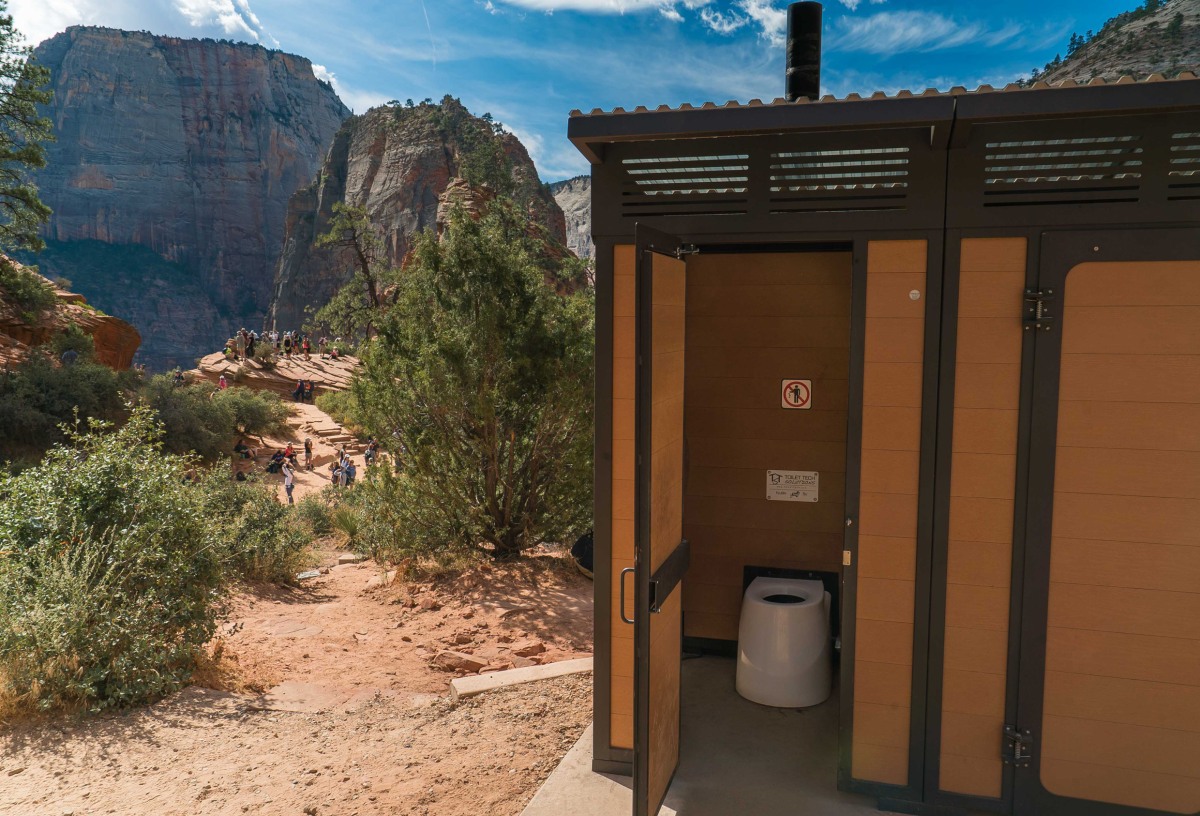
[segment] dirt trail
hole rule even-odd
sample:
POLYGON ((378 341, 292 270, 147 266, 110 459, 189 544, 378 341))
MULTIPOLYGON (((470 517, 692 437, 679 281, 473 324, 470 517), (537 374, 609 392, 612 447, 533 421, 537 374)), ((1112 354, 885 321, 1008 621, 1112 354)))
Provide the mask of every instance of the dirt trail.
MULTIPOLYGON (((421 815, 518 814, 590 718, 590 675, 575 676, 486 695, 452 708, 445 697, 452 673, 435 667, 430 658, 449 648, 498 664, 515 660, 519 649, 537 663, 582 656, 591 652, 592 584, 563 566, 561 558, 547 553, 520 564, 476 567, 453 581, 384 586, 384 577, 372 563, 335 566, 297 589, 269 588, 236 596, 221 630, 224 670, 207 672, 221 690, 191 687, 151 707, 126 713, 20 724, 0 732, 0 814, 11 816, 221 814, 421 815)), ((326 552, 326 564, 336 563, 338 552, 326 552)))

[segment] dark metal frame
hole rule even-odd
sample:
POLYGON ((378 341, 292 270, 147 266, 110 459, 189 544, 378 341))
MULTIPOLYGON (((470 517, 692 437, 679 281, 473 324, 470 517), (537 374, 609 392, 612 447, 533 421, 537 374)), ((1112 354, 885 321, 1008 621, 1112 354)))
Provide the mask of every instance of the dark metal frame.
MULTIPOLYGON (((1053 330, 1038 333, 1034 342, 1032 413, 1028 464, 1028 512, 1024 534, 1024 584, 1020 598, 1022 613, 1017 727, 1031 730, 1040 744, 1045 670, 1055 466, 1062 337, 1062 310, 1071 269, 1084 262, 1197 260, 1200 256, 1200 232, 1194 224, 1180 228, 1134 229, 1119 231, 1080 231, 1044 232, 1042 238, 1038 286, 1053 288, 1057 295, 1053 330)), ((1033 763, 1015 772, 1014 803, 1016 813, 1054 812, 1055 816, 1149 816, 1160 811, 1060 797, 1046 791, 1039 782, 1041 752, 1035 748, 1033 763)))

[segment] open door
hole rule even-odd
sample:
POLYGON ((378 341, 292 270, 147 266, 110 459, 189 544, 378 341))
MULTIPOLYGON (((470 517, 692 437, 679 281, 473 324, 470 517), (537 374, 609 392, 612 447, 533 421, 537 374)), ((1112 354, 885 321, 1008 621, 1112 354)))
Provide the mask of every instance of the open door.
POLYGON ((683 497, 685 308, 686 278, 685 250, 678 239, 638 225, 636 229, 637 411, 636 439, 635 578, 634 816, 653 816, 658 813, 678 764, 680 740, 680 676, 682 616, 680 582, 689 564, 688 544, 682 538, 683 497))

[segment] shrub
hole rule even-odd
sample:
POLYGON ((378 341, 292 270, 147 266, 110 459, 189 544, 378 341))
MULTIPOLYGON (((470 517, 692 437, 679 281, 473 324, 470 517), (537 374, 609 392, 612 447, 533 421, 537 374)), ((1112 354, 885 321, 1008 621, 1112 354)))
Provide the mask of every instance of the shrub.
POLYGON ((340 424, 347 427, 353 427, 361 413, 353 393, 349 391, 326 391, 316 396, 315 405, 340 424))
POLYGON ((226 574, 232 577, 286 583, 294 580, 294 575, 308 565, 311 538, 307 526, 297 523, 297 516, 289 506, 280 503, 272 486, 253 480, 242 482, 230 480, 223 468, 215 468, 202 479, 201 485, 207 517, 219 542, 226 574))
POLYGON ((323 495, 309 495, 297 502, 294 508, 294 512, 296 523, 306 530, 310 539, 328 535, 333 531, 330 503, 323 495))
POLYGON ((35 322, 37 317, 57 304, 57 297, 49 283, 32 269, 24 267, 5 258, 0 258, 0 290, 14 303, 28 322, 35 322))
POLYGON ((87 429, 92 420, 117 421, 126 412, 126 393, 134 386, 136 375, 131 372, 119 373, 82 355, 72 366, 59 366, 45 355, 36 353, 11 372, 0 374, 0 460, 38 458, 51 446, 66 440, 61 425, 78 422, 81 429, 87 429))
POLYGON ((150 700, 181 686, 189 677, 196 650, 212 636, 215 626, 215 603, 221 579, 221 547, 204 512, 203 493, 181 478, 192 462, 161 452, 161 430, 148 410, 141 407, 119 431, 71 433, 68 445, 54 447, 41 464, 16 476, 0 476, 0 699, 24 708, 81 707, 97 710, 150 700))
POLYGON ((231 451, 239 435, 271 433, 281 430, 289 410, 278 397, 269 393, 234 386, 218 392, 208 381, 177 386, 173 383, 171 375, 154 376, 141 390, 141 399, 156 412, 165 429, 164 448, 171 453, 195 452, 209 462, 231 451))

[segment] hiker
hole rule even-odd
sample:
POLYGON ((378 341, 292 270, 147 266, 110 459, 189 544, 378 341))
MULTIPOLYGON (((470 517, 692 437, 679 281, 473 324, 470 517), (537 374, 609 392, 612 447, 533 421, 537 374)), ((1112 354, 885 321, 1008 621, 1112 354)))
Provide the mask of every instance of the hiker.
POLYGON ((293 467, 297 467, 296 452, 292 444, 289 442, 284 452, 285 459, 289 461, 293 467))
POLYGON ((331 484, 338 487, 341 483, 341 478, 342 470, 339 462, 333 462, 331 465, 331 484))
POLYGON ((247 354, 248 358, 253 358, 255 349, 256 337, 253 332, 248 333, 247 344, 247 354))
POLYGON ((275 473, 279 471, 285 461, 283 450, 277 450, 271 457, 267 467, 267 473, 275 473))
POLYGON ((293 495, 294 483, 294 472, 291 466, 285 462, 282 466, 282 470, 284 478, 284 484, 289 506, 294 503, 293 495))
POLYGON ((292 393, 295 402, 302 402, 304 394, 304 384, 302 380, 298 379, 295 388, 292 393))
POLYGON ((247 445, 244 439, 240 439, 233 448, 234 452, 240 454, 241 458, 246 459, 253 458, 257 453, 257 449, 247 445))
POLYGON ((326 337, 323 334, 319 339, 318 343, 319 357, 323 359, 326 358, 328 341, 326 337))
POLYGON ((378 444, 372 436, 368 441, 364 455, 365 464, 370 467, 375 461, 378 444))
POLYGON ((245 332, 244 328, 237 333, 235 341, 236 342, 237 358, 242 361, 245 361, 246 349, 246 341, 245 332))
POLYGON ((302 341, 302 348, 305 360, 306 361, 310 361, 310 351, 311 347, 309 338, 307 334, 304 334, 302 341))
POLYGON ((339 352, 338 347, 335 346, 330 349, 329 356, 330 360, 335 360, 339 359, 339 352))
POLYGON ((313 401, 315 387, 315 383, 310 379, 305 386, 303 398, 302 400, 311 404, 313 401))
POLYGON ((289 332, 285 332, 282 341, 284 354, 286 358, 290 359, 292 347, 292 340, 289 332))
POLYGON ((349 460, 346 468, 347 476, 346 482, 347 486, 353 485, 355 481, 357 469, 352 460, 349 460))
POLYGON ((179 387, 185 384, 185 379, 184 375, 182 371, 176 368, 173 380, 173 387, 179 387))
POLYGON ((306 437, 303 442, 305 466, 306 470, 311 471, 313 470, 313 444, 311 438, 306 437))
POLYGON ((342 488, 347 487, 349 483, 349 479, 351 463, 349 457, 344 457, 340 463, 340 474, 339 483, 342 488))
POLYGON ((219 389, 223 391, 227 389, 228 383, 224 374, 221 374, 219 378, 218 385, 219 389))

